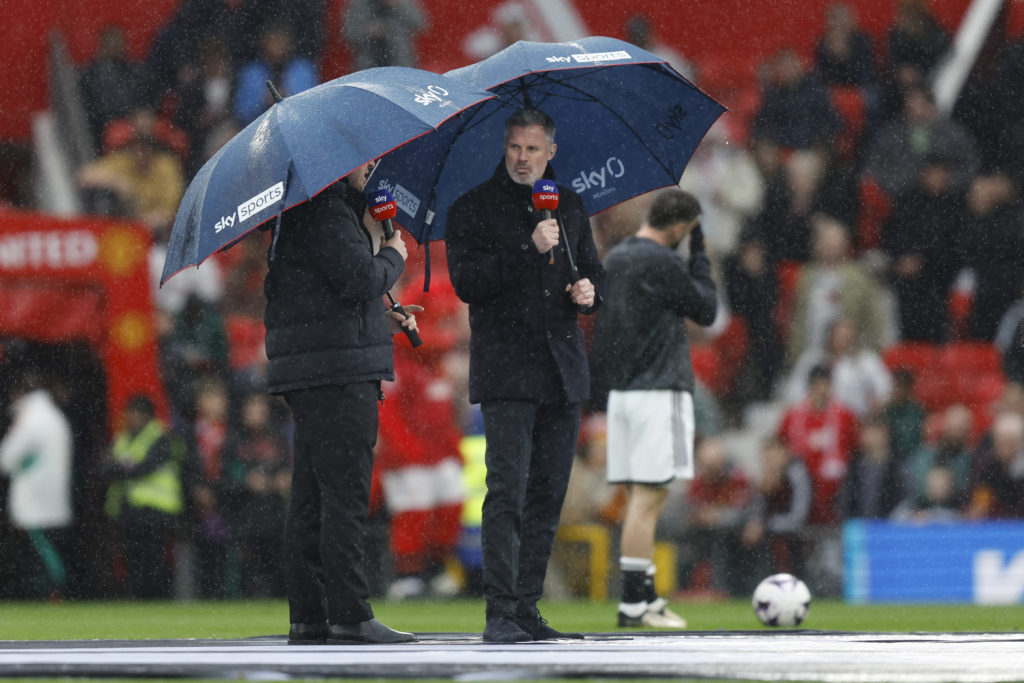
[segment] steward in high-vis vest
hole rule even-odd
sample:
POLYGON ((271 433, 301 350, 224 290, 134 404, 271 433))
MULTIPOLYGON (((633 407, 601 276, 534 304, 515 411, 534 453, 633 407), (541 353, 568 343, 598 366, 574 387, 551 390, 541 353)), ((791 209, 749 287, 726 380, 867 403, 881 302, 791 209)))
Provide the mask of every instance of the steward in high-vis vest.
POLYGON ((105 507, 106 514, 120 527, 123 536, 125 568, 131 597, 142 598, 170 597, 173 573, 171 565, 166 561, 168 545, 171 540, 176 517, 183 511, 181 468, 186 453, 182 439, 167 431, 162 422, 156 418, 153 402, 147 397, 139 396, 130 400, 124 411, 124 429, 115 439, 105 471, 110 480, 105 507))

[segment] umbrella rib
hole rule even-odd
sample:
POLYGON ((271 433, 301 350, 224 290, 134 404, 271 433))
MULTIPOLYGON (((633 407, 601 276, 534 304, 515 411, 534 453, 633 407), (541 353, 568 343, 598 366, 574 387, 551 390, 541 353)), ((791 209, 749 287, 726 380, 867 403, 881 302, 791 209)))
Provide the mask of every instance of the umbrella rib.
MULTIPOLYGON (((662 168, 671 179, 673 174, 671 170, 665 163, 651 148, 633 126, 624 119, 618 112, 611 108, 603 101, 567 82, 570 78, 559 80, 551 77, 552 72, 537 72, 536 75, 541 79, 546 80, 554 85, 565 88, 580 95, 580 101, 591 101, 601 106, 615 118, 619 120, 623 127, 631 133, 641 145, 662 168)), ((603 71, 615 67, 608 66, 599 68, 603 71)), ((579 70, 593 74, 594 70, 579 70)), ((649 66, 644 63, 634 66, 649 66)), ((548 93, 549 98, 555 93, 548 93)), ((673 178, 676 183, 680 178, 673 178)), ((581 77, 586 74, 580 73, 581 77)))

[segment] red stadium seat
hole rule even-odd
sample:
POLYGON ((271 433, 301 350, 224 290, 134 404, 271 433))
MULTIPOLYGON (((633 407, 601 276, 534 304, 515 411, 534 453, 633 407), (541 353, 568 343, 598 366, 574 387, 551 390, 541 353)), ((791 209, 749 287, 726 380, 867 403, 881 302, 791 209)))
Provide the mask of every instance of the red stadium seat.
POLYGON ((797 286, 801 270, 801 264, 796 261, 785 260, 779 262, 777 266, 778 284, 778 299, 773 313, 782 338, 787 339, 789 335, 790 322, 792 318, 797 286))
POLYGON ((718 354, 710 343, 692 344, 690 348, 692 366, 695 376, 706 386, 711 387, 718 373, 719 363, 719 359, 718 354))
POLYGON ((971 341, 961 341, 947 344, 940 351, 939 361, 947 372, 964 375, 972 375, 980 373, 1000 373, 1002 367, 1001 354, 995 346, 990 343, 971 341))
POLYGON ((948 295, 947 307, 948 313, 952 326, 954 339, 962 339, 966 336, 967 324, 973 304, 974 296, 974 292, 953 288, 948 295))
POLYGON ((723 397, 731 391, 736 377, 745 360, 748 348, 747 323, 742 317, 734 315, 723 331, 710 342, 695 344, 690 347, 693 372, 709 390, 718 397, 723 397))
POLYGON ((946 374, 937 368, 918 374, 914 387, 914 394, 928 412, 942 410, 955 401, 955 388, 946 374))
POLYGON ((973 408, 990 411, 992 406, 1003 394, 1008 383, 1002 372, 986 372, 972 378, 971 394, 969 404, 973 408))
POLYGON ((835 144, 840 156, 848 160, 852 158, 856 150, 866 122, 866 104, 863 92, 858 86, 835 86, 830 88, 829 93, 831 103, 843 121, 843 127, 836 137, 835 144))
POLYGON ((882 350, 882 357, 887 366, 891 370, 902 368, 910 370, 916 378, 920 379, 926 372, 934 372, 938 364, 939 351, 940 347, 934 344, 922 342, 899 342, 882 350))
POLYGON ((228 340, 229 354, 229 366, 234 369, 244 368, 259 360, 264 353, 265 328, 262 320, 240 315, 226 316, 224 323, 228 340))
POLYGON ((861 251, 877 247, 880 243, 882 226, 888 218, 892 208, 891 200, 877 182, 868 175, 861 179, 858 188, 861 209, 858 221, 857 239, 858 247, 861 251))

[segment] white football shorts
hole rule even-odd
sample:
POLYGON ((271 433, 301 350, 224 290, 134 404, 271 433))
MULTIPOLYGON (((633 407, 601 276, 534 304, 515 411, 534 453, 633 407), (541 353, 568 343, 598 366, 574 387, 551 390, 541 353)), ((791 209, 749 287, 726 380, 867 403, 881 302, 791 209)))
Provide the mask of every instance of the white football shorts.
POLYGON ((670 390, 650 390, 620 391, 612 390, 609 396, 607 414, 607 479, 609 483, 624 483, 665 484, 676 478, 693 478, 694 412, 692 396, 689 392, 670 390))

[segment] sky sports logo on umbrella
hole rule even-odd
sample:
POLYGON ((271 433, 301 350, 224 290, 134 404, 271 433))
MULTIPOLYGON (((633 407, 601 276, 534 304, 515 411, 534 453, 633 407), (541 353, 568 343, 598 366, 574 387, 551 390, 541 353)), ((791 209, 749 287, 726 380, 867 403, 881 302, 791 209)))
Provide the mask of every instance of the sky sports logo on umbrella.
MULTIPOLYGON (((238 223, 242 223, 277 203, 284 197, 284 182, 279 182, 237 206, 238 223)), ((226 217, 222 217, 215 225, 215 232, 218 233, 227 228, 233 227, 236 221, 236 213, 232 214, 226 217)))
POLYGON ((426 106, 434 102, 443 104, 446 98, 449 94, 448 90, 436 85, 430 85, 424 90, 418 92, 414 99, 418 103, 426 106))
POLYGON ((631 58, 630 54, 625 51, 614 51, 612 52, 575 54, 563 57, 556 56, 548 57, 546 61, 552 63, 568 63, 572 61, 579 63, 587 63, 622 60, 631 58))
POLYGON ((615 186, 608 187, 609 183, 626 175, 626 167, 623 161, 617 157, 609 157, 602 167, 596 169, 584 170, 571 180, 572 187, 578 194, 591 193, 592 198, 598 198, 616 190, 615 186))

